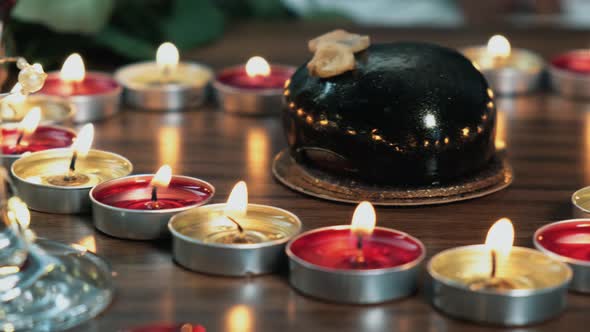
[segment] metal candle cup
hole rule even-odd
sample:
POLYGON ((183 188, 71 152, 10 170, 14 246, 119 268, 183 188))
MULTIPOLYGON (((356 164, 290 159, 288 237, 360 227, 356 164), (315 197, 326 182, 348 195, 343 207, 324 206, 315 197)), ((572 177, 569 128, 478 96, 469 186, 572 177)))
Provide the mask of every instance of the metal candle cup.
POLYGON ((540 228, 534 233, 533 241, 536 248, 549 256, 566 263, 570 266, 573 272, 573 278, 569 288, 577 292, 590 293, 590 219, 573 219, 550 223, 540 228))
POLYGON ((122 92, 122 88, 109 74, 98 72, 86 72, 83 81, 76 83, 71 83, 63 82, 60 78, 59 72, 53 72, 48 74, 45 84, 38 94, 42 95, 55 96, 61 97, 68 102, 74 105, 76 112, 73 118, 74 122, 79 123, 90 122, 104 119, 115 114, 119 111, 120 97, 122 92))
POLYGON ((177 111, 188 108, 200 106, 206 101, 208 86, 213 74, 211 69, 201 64, 190 62, 183 62, 179 63, 171 82, 163 81, 156 75, 161 71, 156 62, 144 62, 126 66, 116 71, 115 76, 116 80, 125 88, 124 97, 125 102, 131 106, 146 110, 157 111, 177 111))
POLYGON ((143 175, 134 175, 107 181, 93 188, 90 192, 90 198, 92 202, 93 221, 96 228, 102 232, 115 237, 128 239, 141 240, 157 239, 168 235, 167 225, 171 217, 180 212, 205 204, 213 197, 215 190, 211 184, 196 178, 175 175, 167 188, 158 188, 158 196, 161 203, 167 205, 160 208, 149 209, 151 187, 150 182, 154 176, 152 173, 143 175))
POLYGON ((238 219, 241 226, 248 236, 257 239, 257 243, 227 243, 226 239, 239 234, 234 224, 225 216, 226 203, 203 206, 180 213, 171 218, 168 227, 173 236, 173 257, 181 265, 192 270, 205 273, 228 276, 244 276, 264 274, 276 271, 281 265, 284 260, 284 247, 286 242, 300 231, 301 223, 297 216, 285 210, 270 206, 254 204, 248 204, 246 215, 238 219))
POLYGON ((76 137, 76 133, 71 129, 58 126, 44 125, 37 128, 34 133, 22 138, 22 142, 27 146, 23 145, 22 151, 16 151, 16 142, 19 135, 17 127, 18 124, 13 123, 0 125, 0 143, 0 159, 2 162, 2 166, 9 170, 14 162, 18 159, 22 157, 24 153, 33 152, 56 148, 62 148, 70 146, 76 137))
POLYGON ((463 48, 459 51, 472 61, 485 77, 493 91, 500 95, 514 95, 532 92, 538 89, 541 83, 544 66, 544 61, 540 56, 530 51, 522 49, 512 49, 509 58, 505 65, 494 67, 493 60, 485 46, 463 48))
MULTIPOLYGON (((39 107, 41 111, 41 119, 40 124, 45 125, 63 124, 72 121, 76 113, 75 106, 59 97, 35 94, 27 96, 23 102, 16 105, 11 105, 11 107, 0 104, 0 122, 7 123, 17 122, 21 121, 28 111, 34 107, 39 107)), ((0 95, 1 99, 4 95, 0 95)))
POLYGON ((552 85, 555 90, 566 97, 577 98, 590 98, 590 49, 580 49, 578 50, 573 50, 555 57, 550 61, 550 76, 552 85))
POLYGON ((590 218, 590 187, 585 187, 580 189, 573 193, 571 198, 573 214, 574 218, 590 218))
MULTIPOLYGON (((290 272, 289 276, 290 284, 295 288, 305 294, 320 299, 336 302, 356 304, 366 304, 379 303, 405 297, 415 292, 420 264, 424 258, 426 253, 424 246, 419 240, 405 233, 386 228, 376 227, 372 236, 378 243, 386 243, 391 240, 390 255, 394 256, 398 254, 395 249, 410 248, 413 253, 410 258, 406 261, 399 257, 401 263, 381 268, 337 268, 316 262, 312 262, 301 256, 300 251, 308 250, 308 246, 313 247, 315 242, 318 247, 315 251, 328 255, 332 251, 336 255, 342 254, 346 257, 346 251, 354 250, 355 244, 344 238, 351 238, 351 227, 347 225, 342 225, 315 229, 302 234, 290 241, 286 248, 289 259, 290 272), (326 248, 334 243, 334 249, 326 248), (320 246, 326 247, 321 250, 320 246)), ((352 242, 356 241, 352 235, 352 242)), ((367 257, 368 262, 372 257, 367 257)))
POLYGON ((223 111, 233 114, 252 115, 264 115, 279 114, 283 106, 283 96, 285 84, 295 71, 296 67, 275 64, 269 65, 264 59, 257 57, 262 60, 268 71, 263 75, 251 76, 247 71, 247 65, 236 66, 224 69, 217 73, 213 85, 217 99, 223 111))
POLYGON ((498 268, 498 276, 514 284, 513 289, 475 288, 473 283, 490 277, 490 250, 484 245, 473 245, 449 249, 439 253, 430 260, 427 267, 429 280, 427 293, 432 304, 441 311, 451 316, 471 321, 496 325, 519 326, 541 322, 557 315, 565 308, 566 302, 567 287, 572 277, 571 269, 566 265, 532 249, 512 246, 509 256, 502 266, 498 268))
POLYGON ((98 184, 111 179, 128 175, 132 170, 132 163, 122 156, 109 152, 98 150, 90 150, 87 156, 83 158, 79 158, 76 164, 76 174, 80 174, 86 177, 86 182, 74 186, 54 185, 50 181, 63 179, 67 173, 73 151, 69 148, 61 148, 32 153, 19 159, 13 163, 11 170, 15 185, 21 198, 26 202, 31 209, 42 212, 73 214, 90 212, 90 203, 89 192, 91 188, 98 184))

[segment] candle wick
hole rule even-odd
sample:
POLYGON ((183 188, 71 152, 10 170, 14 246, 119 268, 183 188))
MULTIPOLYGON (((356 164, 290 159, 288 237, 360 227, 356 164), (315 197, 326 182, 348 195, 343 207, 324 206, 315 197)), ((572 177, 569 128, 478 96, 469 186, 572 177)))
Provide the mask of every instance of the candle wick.
POLYGON ((22 142, 22 140, 24 136, 24 131, 20 131, 19 135, 16 142, 16 146, 20 146, 22 142))
POLYGON ((364 243, 363 242, 363 238, 362 234, 358 234, 357 236, 356 247, 357 251, 356 256, 354 262, 357 266, 364 266, 365 262, 364 252, 363 251, 363 247, 364 243))
POLYGON ((243 232, 244 234, 244 230, 242 226, 233 218, 229 216, 226 216, 229 220, 237 226, 238 230, 242 236, 243 232))
POLYGON ((491 250, 491 277, 492 279, 496 278, 497 268, 497 256, 495 250, 491 250))
POLYGON ((162 85, 163 84, 168 83, 170 80, 171 73, 172 71, 171 66, 167 65, 165 65, 162 67, 160 80, 162 85))
POLYGON ((153 202, 157 202, 158 199, 157 194, 157 186, 153 186, 152 188, 151 195, 151 201, 153 202))
POLYGON ((78 155, 76 151, 74 151, 72 155, 72 157, 70 161, 69 168, 69 169, 71 173, 75 172, 75 168, 78 155))
POLYGON ((72 157, 70 161, 68 172, 69 173, 64 176, 64 181, 66 181, 66 182, 74 180, 76 177, 75 173, 75 169, 77 157, 77 153, 78 152, 74 151, 72 157))

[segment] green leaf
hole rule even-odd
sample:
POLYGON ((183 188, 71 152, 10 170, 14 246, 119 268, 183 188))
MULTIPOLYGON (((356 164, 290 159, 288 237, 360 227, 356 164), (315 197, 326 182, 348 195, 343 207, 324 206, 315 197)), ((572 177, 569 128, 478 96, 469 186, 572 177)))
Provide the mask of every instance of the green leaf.
POLYGON ((132 59, 144 59, 153 58, 155 55, 155 48, 153 44, 148 41, 126 33, 114 27, 107 27, 98 34, 95 39, 96 43, 109 47, 116 53, 123 55, 132 59))
POLYGON ((113 8, 114 0, 19 0, 16 5, 12 13, 13 17, 25 22, 42 24, 56 31, 73 33, 92 34, 97 32, 103 28, 110 18, 113 8))
POLYGON ((163 38, 174 43, 181 49, 186 49, 203 44, 214 39, 222 34, 223 30, 224 20, 223 13, 208 0, 176 0, 171 11, 170 16, 165 18, 161 25, 163 33, 163 38))

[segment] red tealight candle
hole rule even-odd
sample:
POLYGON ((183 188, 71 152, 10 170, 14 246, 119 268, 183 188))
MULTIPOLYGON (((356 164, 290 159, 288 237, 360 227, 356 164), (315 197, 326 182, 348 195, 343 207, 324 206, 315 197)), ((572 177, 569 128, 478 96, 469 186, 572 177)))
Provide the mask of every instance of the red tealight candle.
POLYGON ((580 49, 566 52, 558 55, 551 60, 550 71, 550 75, 552 86, 560 93, 565 96, 577 98, 590 98, 590 49, 580 49))
POLYGON ((278 89, 282 90, 286 81, 290 78, 294 71, 291 67, 276 66, 272 66, 263 58, 259 56, 250 58, 245 66, 240 66, 227 69, 219 73, 217 79, 223 83, 237 88, 246 89, 255 89, 259 90, 272 89, 278 89))
POLYGON ((206 332, 206 330, 203 326, 199 325, 195 325, 186 323, 157 323, 155 324, 136 327, 129 329, 124 330, 124 332, 206 332))
POLYGON ((425 249, 420 241, 402 232, 385 228, 375 228, 375 213, 371 204, 363 201, 355 211, 351 226, 337 226, 321 228, 304 233, 294 239, 287 247, 287 253, 290 258, 291 273, 290 278, 291 284, 302 292, 318 298, 340 302, 359 303, 372 303, 381 302, 405 296, 411 293, 415 288, 417 267, 425 255, 425 249))
POLYGON ((163 176, 163 180, 157 177, 164 174, 162 170, 154 176, 133 176, 124 181, 118 181, 116 185, 108 186, 94 192, 94 198, 101 203, 115 207, 126 209, 139 210, 155 210, 174 209, 198 205, 211 197, 212 193, 210 187, 201 182, 190 178, 178 176, 171 176, 169 172, 167 177, 163 176))
POLYGON ((534 244, 537 249, 568 264, 572 268, 573 274, 573 278, 569 286, 570 289, 581 292, 590 293, 590 219, 574 219, 556 222, 543 226, 535 232, 533 239, 534 244))
POLYGON ((416 260, 423 254, 420 244, 406 234, 389 229, 381 228, 376 228, 371 236, 364 240, 361 250, 364 257, 364 263, 359 264, 356 260, 358 256, 357 239, 351 232, 350 227, 336 228, 332 227, 319 232, 313 232, 306 236, 298 238, 291 246, 291 252, 305 261, 322 267, 334 269, 365 270, 391 268, 403 265, 416 260))
POLYGON ((74 53, 68 57, 64 63, 60 72, 49 73, 39 94, 62 97, 75 104, 77 112, 74 117, 74 121, 79 122, 86 122, 100 119, 113 114, 118 111, 119 100, 122 89, 120 85, 108 74, 100 72, 86 72, 83 60, 78 53, 74 53))
POLYGON ((568 71, 576 73, 585 74, 590 74, 590 50, 575 50, 565 53, 561 54, 557 56, 551 60, 551 64, 557 68, 568 71))
POLYGON ((76 135, 72 130, 65 128, 54 126, 39 126, 32 134, 24 136, 19 145, 15 144, 20 136, 20 132, 18 128, 10 127, 2 127, 0 130, 1 140, 2 154, 7 155, 20 155, 26 152, 33 152, 55 148, 61 148, 71 146, 76 135))
POLYGON ((551 224, 539 230, 534 239, 545 249, 558 255, 573 259, 584 261, 590 263, 590 220, 582 219, 578 219, 569 221, 551 224))
POLYGON ((107 234, 121 238, 140 239, 154 239, 169 233, 166 227, 171 216, 182 211, 205 204, 211 199, 214 193, 214 188, 209 183, 195 178, 173 175, 169 166, 164 164, 155 175, 133 175, 104 182, 91 190, 90 195, 93 206, 94 223, 97 228, 107 234))
POLYGON ((52 126, 38 126, 41 116, 41 111, 39 107, 33 107, 27 114, 20 123, 16 125, 12 124, 7 124, 0 127, 0 158, 3 166, 9 169, 14 161, 19 158, 26 152, 35 152, 48 149, 68 147, 72 144, 76 136, 75 132, 67 128, 52 126))
POLYGON ((285 84, 290 78, 296 69, 290 66, 270 65, 263 57, 255 56, 248 60, 246 65, 237 66, 224 69, 217 74, 214 84, 221 106, 225 111, 233 113, 252 114, 279 113, 281 107, 283 90, 285 84))

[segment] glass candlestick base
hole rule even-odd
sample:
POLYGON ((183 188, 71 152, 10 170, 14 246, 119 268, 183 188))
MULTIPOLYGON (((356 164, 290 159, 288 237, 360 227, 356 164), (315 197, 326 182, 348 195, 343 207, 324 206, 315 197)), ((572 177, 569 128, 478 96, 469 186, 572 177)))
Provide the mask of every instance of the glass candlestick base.
MULTIPOLYGON (((26 285, 19 283, 18 287, 13 288, 12 299, 2 302, 0 306, 0 325, 6 330, 55 331, 70 328, 94 317, 105 309, 112 299, 114 290, 109 267, 101 258, 87 251, 71 246, 40 238, 30 249, 27 262, 21 268, 20 273, 31 278, 21 278, 26 285)), ((10 293, 3 292, 6 298, 10 293)))

